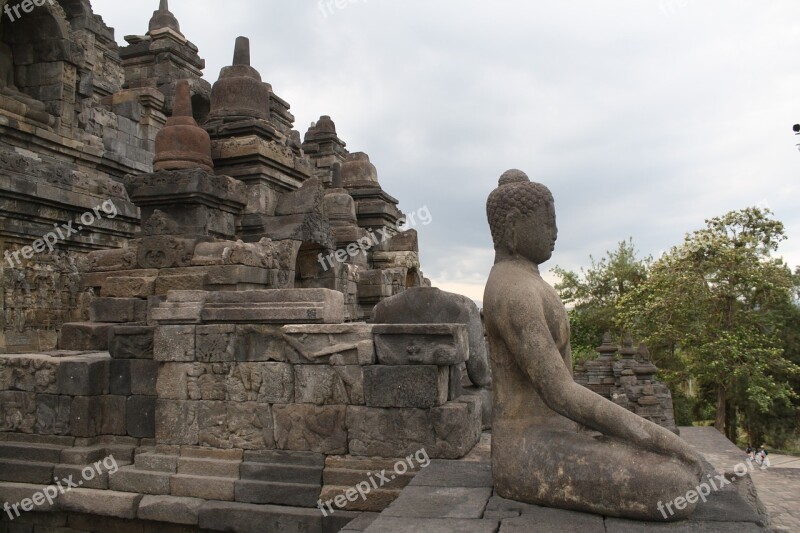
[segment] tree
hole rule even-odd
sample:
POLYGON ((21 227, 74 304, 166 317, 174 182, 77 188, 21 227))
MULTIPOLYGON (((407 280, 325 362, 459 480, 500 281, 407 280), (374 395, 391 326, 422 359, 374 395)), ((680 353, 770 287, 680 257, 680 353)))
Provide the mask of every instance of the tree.
POLYGON ((591 267, 587 270, 581 269, 580 273, 565 270, 557 266, 552 270, 561 280, 555 287, 564 303, 570 308, 571 342, 577 360, 594 356, 596 347, 602 342, 603 335, 610 331, 620 338, 624 335, 619 331, 617 318, 620 299, 645 280, 652 257, 639 259, 632 238, 627 241, 621 241, 615 251, 609 252, 598 262, 590 255, 591 267))
POLYGON ((789 380, 800 373, 800 368, 784 356, 785 346, 783 335, 786 325, 786 309, 796 295, 792 273, 782 261, 771 257, 785 237, 783 223, 772 218, 769 210, 749 208, 707 220, 705 228, 686 236, 683 245, 673 248, 653 264, 647 280, 620 298, 620 325, 640 334, 648 344, 665 351, 685 366, 687 373, 699 382, 700 388, 715 391, 715 427, 736 441, 738 413, 744 417, 746 427, 751 427, 758 413, 765 413, 775 405, 789 405, 796 396, 789 380))

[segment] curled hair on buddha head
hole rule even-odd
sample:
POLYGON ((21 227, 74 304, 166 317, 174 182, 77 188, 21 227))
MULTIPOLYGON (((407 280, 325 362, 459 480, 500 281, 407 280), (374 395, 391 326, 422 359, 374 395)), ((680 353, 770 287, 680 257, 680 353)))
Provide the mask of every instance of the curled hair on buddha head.
POLYGON ((547 187, 539 183, 531 182, 527 175, 520 170, 513 169, 507 171, 500 177, 498 186, 490 195, 487 202, 487 216, 490 227, 495 248, 504 243, 505 231, 514 216, 528 216, 540 208, 553 205, 554 201, 551 193, 547 187))

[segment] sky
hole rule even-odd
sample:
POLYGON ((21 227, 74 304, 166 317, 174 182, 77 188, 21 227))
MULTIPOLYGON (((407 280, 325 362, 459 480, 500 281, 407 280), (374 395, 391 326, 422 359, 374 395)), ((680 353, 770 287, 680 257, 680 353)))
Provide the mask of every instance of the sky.
MULTIPOLYGON (((169 7, 206 62, 205 78, 213 84, 221 68, 231 62, 235 37, 242 35, 251 39, 252 63, 278 95, 290 103, 301 135, 321 115, 331 115, 350 152, 368 152, 384 189, 398 199, 405 213, 430 212, 429 225, 418 225, 423 270, 436 286, 480 301, 494 256, 485 210, 486 199, 505 170, 516 167, 550 188, 556 201, 560 237, 552 260, 541 268, 544 273, 556 265, 576 271, 631 236, 641 255, 657 255, 682 242, 684 234, 703 227, 705 219, 754 205, 770 208, 785 225, 788 238, 779 251, 791 268, 800 265, 800 211, 797 207, 800 152, 791 126, 800 122, 800 70, 796 59, 800 44, 800 3, 796 0, 745 1, 735 0, 473 1, 463 0, 172 0, 169 7)), ((158 0, 91 0, 95 11, 114 29, 120 45, 125 35, 144 34, 158 0)))

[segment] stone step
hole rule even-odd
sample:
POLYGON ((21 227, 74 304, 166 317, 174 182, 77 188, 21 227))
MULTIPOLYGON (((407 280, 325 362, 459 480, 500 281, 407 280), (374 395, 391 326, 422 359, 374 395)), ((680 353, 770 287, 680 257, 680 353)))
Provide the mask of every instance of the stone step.
POLYGON ((65 464, 56 465, 53 471, 53 477, 62 480, 62 485, 67 485, 69 480, 76 482, 82 481, 81 488, 108 490, 108 482, 109 474, 101 464, 102 471, 99 475, 93 465, 65 464), (91 475, 87 468, 92 469, 91 475), (90 475, 92 479, 88 479, 90 475))
POLYGON ((406 486, 415 478, 415 472, 408 472, 402 475, 397 475, 393 469, 368 469, 359 470, 347 468, 334 468, 328 467, 324 470, 323 485, 354 486, 364 481, 369 482, 370 478, 374 479, 377 483, 381 483, 381 479, 377 474, 382 473, 382 470, 386 470, 385 475, 390 479, 389 483, 384 486, 384 488, 401 489, 406 486))
POLYGON ((141 453, 136 455, 134 464, 135 464, 137 470, 174 473, 177 472, 178 457, 175 455, 169 455, 153 453, 141 453))
POLYGON ((244 461, 250 463, 264 463, 286 465, 305 466, 323 468, 325 465, 325 455, 313 452, 286 451, 280 450, 257 450, 253 451, 244 451, 244 461))
POLYGON ((241 461, 235 460, 225 460, 185 457, 180 457, 177 461, 177 474, 183 474, 210 477, 229 478, 238 479, 241 461))
MULTIPOLYGON (((355 502, 347 499, 348 491, 352 491, 354 486, 345 486, 325 485, 321 491, 320 498, 324 504, 330 500, 330 505, 334 512, 339 512, 340 510, 355 511, 381 512, 399 497, 403 489, 380 488, 371 490, 364 500, 357 492, 355 496, 350 492, 351 498, 355 498, 355 502)), ((325 509, 329 509, 326 504, 325 509)))
POLYGON ((61 454, 63 447, 59 446, 42 444, 13 442, 9 441, 0 441, 0 458, 6 458, 27 461, 48 462, 54 464, 59 463, 61 454))
POLYGON ((248 480, 240 480, 235 482, 235 500, 243 503, 285 505, 296 507, 315 507, 320 497, 321 488, 320 484, 308 484, 273 482, 263 482, 248 480))
POLYGON ((27 461, 4 458, 0 460, 0 481, 19 483, 36 484, 49 484, 53 482, 53 475, 54 465, 50 463, 34 461, 27 461))
POLYGON ((211 477, 180 474, 173 474, 170 480, 170 491, 173 496, 182 497, 200 498, 207 500, 230 501, 234 501, 234 485, 236 480, 228 478, 211 477))
POLYGON ((138 470, 131 466, 121 467, 116 473, 109 475, 109 489, 120 492, 132 492, 141 494, 156 495, 166 495, 171 493, 170 479, 172 474, 168 473, 160 472, 138 470))
POLYGON ((240 468, 240 476, 242 480, 247 480, 263 482, 272 482, 295 483, 321 486, 323 468, 316 466, 292 465, 283 464, 243 462, 240 468))

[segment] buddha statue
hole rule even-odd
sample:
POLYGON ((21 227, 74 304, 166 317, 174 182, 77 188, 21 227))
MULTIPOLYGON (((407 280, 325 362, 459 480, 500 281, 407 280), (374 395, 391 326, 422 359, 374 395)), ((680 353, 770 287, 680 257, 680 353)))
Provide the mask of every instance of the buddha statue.
POLYGON ((540 276, 539 265, 550 259, 555 246, 557 231, 553 196, 545 186, 531 182, 523 172, 511 169, 500 178, 499 187, 488 196, 487 213, 497 256, 485 289, 484 310, 494 388, 492 460, 495 491, 499 496, 527 503, 638 520, 664 521, 688 518, 696 506, 682 498, 697 487, 704 472, 702 459, 680 437, 573 382, 568 315, 556 291, 540 276))

